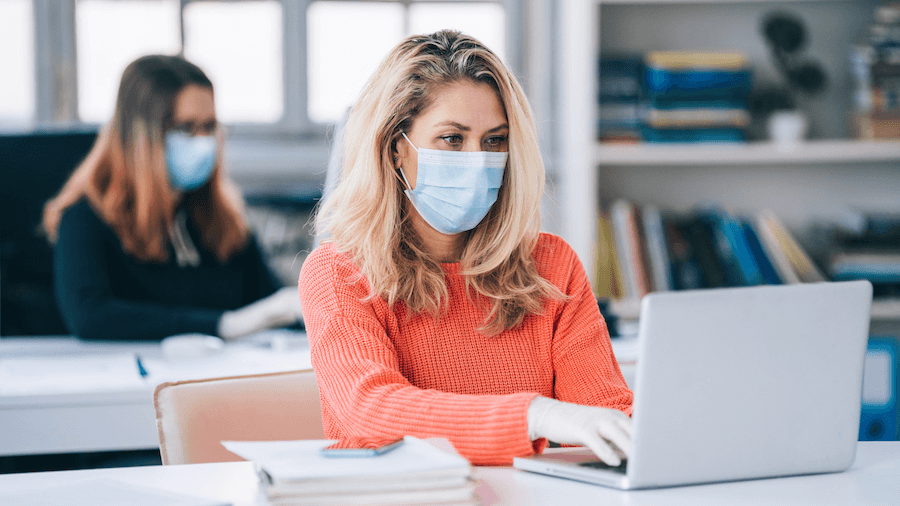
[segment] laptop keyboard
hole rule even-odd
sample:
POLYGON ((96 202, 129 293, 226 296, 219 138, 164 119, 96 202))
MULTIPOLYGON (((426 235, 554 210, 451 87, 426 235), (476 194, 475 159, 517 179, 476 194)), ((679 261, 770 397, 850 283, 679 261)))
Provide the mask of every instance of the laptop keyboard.
POLYGON ((627 465, 627 461, 623 460, 619 466, 611 466, 603 462, 598 460, 599 461, 590 461, 577 464, 582 467, 586 467, 596 469, 601 469, 619 473, 624 474, 626 473, 627 465))

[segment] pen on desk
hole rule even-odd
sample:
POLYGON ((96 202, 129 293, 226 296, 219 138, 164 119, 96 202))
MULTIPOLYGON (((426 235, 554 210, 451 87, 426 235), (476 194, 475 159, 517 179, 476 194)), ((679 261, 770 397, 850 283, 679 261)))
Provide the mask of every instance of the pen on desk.
POLYGON ((149 374, 148 372, 145 368, 139 355, 135 355, 135 358, 138 370, 139 373, 142 378, 146 378, 149 374))

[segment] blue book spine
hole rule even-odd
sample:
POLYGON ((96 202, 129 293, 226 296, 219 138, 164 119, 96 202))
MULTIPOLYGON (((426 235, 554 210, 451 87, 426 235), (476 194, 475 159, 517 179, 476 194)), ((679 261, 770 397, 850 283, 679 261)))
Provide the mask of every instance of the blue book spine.
POLYGON ((749 222, 744 222, 742 226, 744 237, 759 267, 762 277, 766 284, 782 284, 783 282, 766 254, 756 233, 752 226, 749 222))
POLYGON ((713 128, 681 129, 661 129, 645 127, 641 129, 645 141, 657 143, 674 142, 678 143, 691 142, 744 142, 747 136, 743 130, 735 128, 713 128))
POLYGON ((645 71, 645 84, 650 95, 665 95, 671 98, 679 97, 686 98, 699 97, 714 98, 746 97, 752 87, 752 72, 748 70, 731 71, 727 70, 674 70, 662 68, 647 67, 645 71))
POLYGON ((706 212, 707 218, 713 226, 717 249, 725 269, 726 279, 730 286, 752 286, 762 284, 763 278, 758 265, 746 242, 738 221, 726 212, 718 209, 713 209, 706 212))
POLYGON ((744 283, 749 286, 764 284, 764 279, 759 266, 747 242, 740 223, 737 219, 730 215, 724 214, 723 219, 726 237, 731 245, 741 272, 743 276, 744 283))

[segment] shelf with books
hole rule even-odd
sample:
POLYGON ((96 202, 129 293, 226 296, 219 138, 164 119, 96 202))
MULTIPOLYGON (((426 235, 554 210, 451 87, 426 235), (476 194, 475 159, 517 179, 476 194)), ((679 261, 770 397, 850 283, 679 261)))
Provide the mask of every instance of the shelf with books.
POLYGON ((598 165, 633 166, 659 166, 748 165, 771 164, 788 165, 799 164, 845 164, 850 165, 877 162, 900 162, 900 141, 861 141, 846 139, 833 140, 812 140, 789 146, 781 146, 768 142, 755 142, 743 144, 633 144, 594 143, 593 162, 598 165))
MULTIPOLYGON (((746 213, 736 213, 715 205, 701 206, 689 212, 673 211, 618 198, 599 216, 596 264, 592 282, 597 298, 609 301, 608 312, 615 317, 616 331, 623 334, 622 324, 635 323, 639 315, 641 298, 651 292, 823 282, 827 280, 850 280, 867 279, 872 283, 875 299, 871 314, 874 320, 900 320, 900 265, 898 261, 900 222, 893 217, 869 216, 864 226, 857 230, 844 230, 831 232, 840 240, 831 248, 830 259, 821 266, 814 261, 776 214, 769 210, 746 213)), ((630 325, 631 331, 636 331, 636 325, 630 325)))
POLYGON ((896 208, 900 202, 900 184, 896 172, 900 165, 900 141, 861 141, 849 139, 852 98, 849 48, 870 24, 875 1, 828 0, 818 1, 762 0, 758 1, 704 0, 673 1, 643 0, 575 0, 558 3, 559 46, 554 50, 558 88, 555 172, 556 201, 560 203, 560 234, 571 244, 590 272, 596 267, 597 212, 619 198, 684 212, 705 201, 718 202, 743 213, 770 207, 803 242, 818 219, 834 219, 839 208, 896 208), (778 75, 759 31, 760 21, 771 10, 797 11, 810 29, 812 44, 808 50, 822 63, 831 81, 826 95, 801 104, 810 121, 810 140, 782 149, 769 142, 714 144, 617 144, 597 142, 600 87, 597 77, 602 55, 643 54, 657 50, 732 50, 744 53, 754 69, 754 76, 772 82, 778 75))

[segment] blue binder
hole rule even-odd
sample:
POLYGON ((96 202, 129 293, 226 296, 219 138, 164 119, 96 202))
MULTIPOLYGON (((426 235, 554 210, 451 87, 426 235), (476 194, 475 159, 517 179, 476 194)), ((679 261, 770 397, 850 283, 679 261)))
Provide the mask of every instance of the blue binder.
POLYGON ((869 340, 865 367, 859 441, 898 441, 898 405, 897 401, 898 375, 898 341, 896 337, 880 336, 872 336, 869 340))

